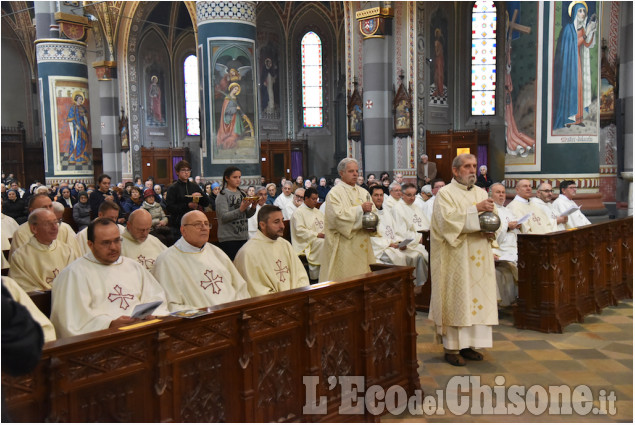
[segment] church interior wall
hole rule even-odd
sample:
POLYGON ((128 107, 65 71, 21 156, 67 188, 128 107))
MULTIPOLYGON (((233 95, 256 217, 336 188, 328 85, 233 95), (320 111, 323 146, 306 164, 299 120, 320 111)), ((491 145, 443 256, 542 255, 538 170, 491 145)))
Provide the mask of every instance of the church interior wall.
POLYGON ((101 127, 101 119, 102 113, 101 108, 100 84, 92 64, 100 60, 103 51, 98 48, 97 42, 96 31, 88 31, 86 42, 87 46, 86 53, 86 62, 88 66, 88 87, 90 103, 90 115, 91 119, 89 120, 91 131, 91 139, 93 148, 102 148, 101 127))

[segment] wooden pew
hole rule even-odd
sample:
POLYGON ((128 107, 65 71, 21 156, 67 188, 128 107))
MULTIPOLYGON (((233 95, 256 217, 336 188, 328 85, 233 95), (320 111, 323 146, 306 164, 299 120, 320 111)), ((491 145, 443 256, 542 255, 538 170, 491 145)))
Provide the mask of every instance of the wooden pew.
POLYGON ((327 380, 330 376, 364 376, 366 389, 376 384, 386 390, 393 385, 401 385, 410 396, 420 386, 417 371, 415 316, 411 267, 380 267, 379 271, 362 275, 337 283, 315 285, 209 308, 210 314, 195 319, 163 318, 161 322, 128 331, 105 330, 45 344, 41 361, 33 373, 17 378, 2 374, 2 390, 9 413, 16 422, 60 421, 65 422, 166 422, 375 421, 376 417, 367 412, 360 415, 340 415, 341 386, 330 389, 327 380), (317 397, 327 396, 327 414, 303 414, 307 393, 302 376, 318 376, 317 397))
POLYGON ((78 230, 78 227, 75 222, 73 216, 73 209, 71 208, 65 208, 64 211, 62 220, 70 226, 77 234, 78 230))
POLYGON ((531 329, 543 332, 562 332, 565 326, 574 322, 583 322, 584 316, 594 313, 600 313, 604 307, 617 304, 619 300, 632 297, 633 270, 632 255, 633 249, 632 245, 633 217, 628 217, 587 226, 574 230, 557 232, 544 235, 519 235, 518 240, 519 297, 514 309, 515 326, 524 329, 531 329))

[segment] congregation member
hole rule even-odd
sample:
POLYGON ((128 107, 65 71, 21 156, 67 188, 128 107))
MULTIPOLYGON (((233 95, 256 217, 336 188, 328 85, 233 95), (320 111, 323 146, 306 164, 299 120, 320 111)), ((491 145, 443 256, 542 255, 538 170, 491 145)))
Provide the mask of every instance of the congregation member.
MULTIPOLYGON (((402 187, 402 197, 400 202, 396 203, 391 212, 396 222, 401 223, 412 231, 416 232, 429 230, 430 226, 430 222, 421 209, 416 205, 415 201, 417 197, 415 184, 410 183, 405 183, 402 187)), ((418 234, 417 240, 421 239, 421 235, 418 234)))
POLYGON ((321 177, 319 181, 319 183, 317 187, 318 194, 318 198, 319 202, 324 202, 329 191, 330 191, 330 187, 327 186, 327 181, 325 177, 321 177))
MULTIPOLYGON (((115 203, 111 201, 105 201, 100 205, 97 216, 99 218, 108 218, 116 222, 119 215, 120 207, 115 203)), ((86 226, 82 231, 78 232, 76 236, 76 240, 78 245, 78 249, 79 255, 84 255, 91 251, 88 244, 88 231, 86 226)), ((119 224, 117 224, 121 234, 123 234, 125 230, 125 227, 119 224)))
POLYGON ((277 190, 275 183, 270 183, 266 185, 267 196, 266 203, 268 205, 274 205, 274 204, 276 200, 276 188, 277 190))
POLYGON ((144 192, 144 199, 142 205, 142 209, 146 210, 150 214, 152 223, 152 228, 165 227, 168 223, 168 219, 160 204, 156 200, 156 193, 151 189, 146 189, 144 192))
POLYGON ((558 216, 555 211, 553 207, 553 192, 551 184, 544 182, 539 185, 536 191, 536 196, 529 199, 530 205, 535 206, 543 210, 544 213, 553 220, 557 220, 558 216))
POLYGON ((124 201, 121 206, 123 213, 127 216, 134 211, 142 207, 143 204, 142 189, 135 186, 131 188, 130 194, 130 198, 124 201))
POLYGON ((397 182, 394 182, 389 185, 389 196, 385 198, 383 207, 386 211, 391 212, 392 208, 401 200, 402 196, 402 191, 401 184, 397 182))
POLYGON ((573 200, 573 198, 576 194, 577 190, 577 184, 572 180, 565 180, 560 183, 560 195, 553 202, 553 207, 557 215, 561 215, 571 210, 571 208, 578 208, 578 209, 572 212, 568 216, 568 220, 564 223, 559 223, 558 230, 562 230, 575 228, 592 224, 580 210, 578 206, 573 200))
POLYGON ((387 264, 410 266, 415 268, 415 292, 418 293, 427 280, 428 268, 428 253, 422 245, 423 251, 417 247, 418 241, 412 241, 408 244, 400 245, 404 240, 397 235, 395 221, 392 215, 387 211, 383 209, 384 191, 379 185, 374 185, 370 187, 372 201, 376 208, 376 213, 379 217, 379 221, 376 233, 370 238, 375 259, 379 262, 387 264))
POLYGON ((429 161, 427 154, 422 154, 417 166, 417 186, 421 187, 427 184, 431 184, 432 180, 436 179, 437 172, 436 163, 429 161))
POLYGON ((438 191, 431 223, 431 295, 429 317, 435 324, 437 333, 443 344, 446 361, 455 366, 465 366, 465 360, 482 360, 484 356, 475 349, 493 347, 492 326, 498 324, 494 259, 490 243, 493 234, 480 232, 479 212, 495 212, 495 205, 484 190, 475 189, 476 178, 476 156, 469 154, 461 154, 452 161, 453 178, 450 184, 438 191))
POLYGON ((493 183, 490 187, 490 195, 496 206, 498 215, 501 221, 501 225, 495 234, 497 246, 492 247, 495 263, 495 268, 497 288, 497 296, 500 306, 509 306, 516 300, 518 293, 518 271, 517 264, 518 260, 517 237, 518 230, 521 226, 517 223, 517 219, 504 205, 506 197, 505 187, 499 183, 493 183))
POLYGON ((259 232, 239 250, 234 261, 235 266, 246 281, 248 290, 252 297, 274 293, 309 285, 309 280, 305 269, 292 246, 283 236, 284 232, 284 222, 282 212, 277 206, 264 206, 259 210, 258 217, 259 232))
POLYGON ((150 271, 153 269, 156 259, 162 252, 168 249, 157 237, 150 234, 152 227, 152 218, 149 212, 144 209, 138 209, 130 214, 126 228, 122 235, 122 240, 121 255, 133 259, 150 271))
POLYGON ((422 210, 427 219, 431 222, 432 215, 435 201, 437 193, 441 188, 445 186, 445 182, 440 179, 436 179, 432 181, 431 197, 425 202, 423 210, 422 210))
POLYGON ((235 166, 231 166, 226 168, 223 174, 223 181, 222 188, 216 199, 216 210, 218 222, 218 245, 228 256, 233 261, 237 252, 249 238, 247 220, 255 214, 256 208, 257 200, 249 201, 246 197, 245 193, 240 189, 241 177, 241 170, 235 166))
POLYGON ((374 256, 370 240, 370 231, 362 228, 362 218, 364 213, 373 211, 374 206, 367 191, 356 185, 359 166, 357 160, 350 158, 343 158, 336 167, 342 181, 332 188, 327 195, 325 203, 325 246, 320 268, 319 281, 325 281, 340 280, 357 275, 370 272, 370 264, 374 262, 374 256))
POLYGON ((286 208, 287 210, 287 205, 293 204, 294 196, 292 192, 292 183, 289 181, 285 181, 282 185, 282 193, 278 196, 274 202, 274 205, 278 207, 283 211, 283 215, 285 215, 285 220, 289 219, 285 214, 286 208))
POLYGON ((180 236, 179 232, 181 219, 187 212, 194 210, 198 210, 209 205, 209 199, 203 195, 199 187, 194 183, 189 181, 191 170, 190 163, 182 159, 174 167, 177 174, 178 178, 168 189, 165 198, 167 211, 170 216, 169 223, 175 237, 180 236))
MULTIPOLYGON (((19 248, 27 243, 33 235, 28 222, 27 222, 20 225, 18 229, 14 232, 11 244, 10 257, 19 248)), ((80 248, 75 238, 75 233, 71 227, 66 222, 60 222, 58 231, 57 240, 68 245, 80 256, 80 248)), ((42 208, 53 210, 53 203, 47 194, 34 194, 29 200, 29 213, 37 209, 42 208)))
POLYGON ((313 280, 318 280, 320 267, 323 254, 324 244, 324 214, 316 208, 319 197, 316 188, 311 187, 304 192, 304 202, 291 217, 290 224, 290 229, 292 245, 298 255, 305 254, 309 267, 309 277, 313 280))
POLYGON ((87 227, 91 220, 91 211, 90 206, 88 202, 88 195, 86 191, 80 191, 78 195, 78 202, 74 205, 73 212, 73 218, 78 229, 79 232, 87 227))
POLYGON ((248 298, 247 284, 230 259, 221 249, 207 242, 209 237, 210 224, 205 214, 199 211, 192 211, 182 216, 181 237, 176 243, 161 254, 157 259, 152 273, 163 287, 166 293, 170 312, 207 307, 248 298))
POLYGON ((7 192, 7 200, 4 200, 2 204, 2 211, 8 216, 14 219, 18 224, 22 224, 26 222, 27 218, 25 202, 24 200, 20 198, 18 191, 10 188, 7 192))
POLYGON ((29 216, 28 223, 33 235, 28 242, 16 250, 11 257, 11 264, 8 275, 17 282, 25 291, 46 290, 51 289, 51 284, 59 273, 63 269, 77 258, 78 254, 74 248, 57 240, 59 223, 52 211, 44 208, 34 210, 29 216))
POLYGON ((34 303, 31 298, 24 289, 21 288, 15 280, 7 276, 2 276, 2 285, 9 293, 15 302, 19 303, 27 309, 31 316, 41 327, 44 335, 44 342, 48 342, 56 340, 56 334, 54 326, 50 320, 34 303))
POLYGON ((164 210, 166 210, 165 198, 163 194, 163 191, 161 185, 157 184, 155 184, 153 188, 155 193, 155 201, 159 203, 164 210))
POLYGON ((248 219, 248 227, 249 239, 254 237, 258 231, 258 211, 266 204, 268 197, 267 190, 263 186, 259 186, 255 188, 255 193, 259 198, 257 202, 255 214, 248 219))
POLYGON ((93 214, 97 214, 97 213, 102 202, 106 201, 111 201, 119 204, 119 200, 118 196, 110 187, 111 181, 111 177, 106 174, 102 174, 97 177, 98 184, 98 188, 90 194, 89 199, 89 203, 93 214))
POLYGON ((516 217, 520 219, 529 214, 529 219, 521 224, 521 233, 534 234, 544 234, 556 231, 559 218, 557 220, 547 216, 540 207, 530 204, 529 200, 532 195, 532 191, 531 182, 526 179, 520 179, 516 185, 516 197, 507 205, 507 209, 516 217))
POLYGON ((161 301, 161 305, 152 314, 158 316, 169 314, 165 294, 161 286, 147 270, 134 260, 121 256, 121 235, 117 224, 109 218, 99 217, 90 223, 87 229, 89 252, 61 271, 52 285, 52 306, 51 319, 60 338, 73 336, 110 328, 119 328, 141 321, 130 317, 135 307, 139 304, 161 301))
POLYGON ((61 203, 64 207, 65 208, 73 208, 73 207, 77 202, 76 198, 72 197, 70 188, 65 186, 65 187, 61 188, 60 191, 60 196, 57 196, 57 201, 61 203))
POLYGON ((491 185, 493 182, 491 178, 492 177, 487 174, 488 169, 486 165, 481 165, 479 168, 479 174, 477 179, 476 186, 480 187, 487 190, 491 185))

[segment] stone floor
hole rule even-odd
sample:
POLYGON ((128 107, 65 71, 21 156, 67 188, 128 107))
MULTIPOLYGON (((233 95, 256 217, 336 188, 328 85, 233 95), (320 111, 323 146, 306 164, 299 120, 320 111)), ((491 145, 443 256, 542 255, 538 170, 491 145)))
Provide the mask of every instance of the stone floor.
POLYGON ((568 325, 562 334, 547 334, 514 328, 511 309, 500 310, 499 325, 494 328, 494 347, 483 351, 484 361, 467 361, 466 367, 456 367, 444 362, 442 346, 436 343, 432 323, 427 318, 427 313, 419 312, 416 317, 419 373, 423 394, 439 404, 438 390, 443 390, 443 412, 431 408, 412 414, 409 409, 398 415, 383 415, 382 422, 633 422, 633 300, 624 300, 617 306, 604 309, 601 314, 587 316, 584 323, 568 325), (528 392, 528 397, 522 397, 518 404, 520 412, 513 414, 514 403, 506 400, 507 414, 469 413, 477 403, 460 403, 465 397, 464 391, 460 390, 462 398, 457 400, 457 385, 446 386, 453 377, 467 375, 480 380, 480 385, 491 387, 500 385, 493 394, 514 395, 513 385, 523 385, 528 392), (583 401, 571 414, 559 412, 551 414, 547 396, 548 386, 561 386, 570 393, 573 401, 583 401), (609 411, 611 392, 615 397, 613 414, 593 414, 603 408, 609 411), (586 388, 579 386, 587 386, 592 393, 592 403, 584 403, 586 388), (534 413, 524 403, 530 407, 531 394, 537 394, 534 413), (467 413, 455 415, 462 409, 468 408, 467 413), (588 407, 590 413, 582 415, 584 407, 588 407), (603 407, 600 402, 602 394, 606 401, 603 407))

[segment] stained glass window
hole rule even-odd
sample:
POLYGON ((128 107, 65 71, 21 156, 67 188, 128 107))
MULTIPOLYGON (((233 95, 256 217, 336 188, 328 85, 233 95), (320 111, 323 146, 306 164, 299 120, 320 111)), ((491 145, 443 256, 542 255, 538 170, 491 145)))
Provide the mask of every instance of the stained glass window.
POLYGON ((192 136, 200 136, 199 105, 198 69, 197 58, 195 55, 190 55, 185 59, 183 67, 184 71, 185 110, 187 135, 192 136))
POLYGON ((303 126, 309 128, 318 128, 323 127, 323 116, 322 67, 322 45, 320 37, 314 31, 309 31, 304 36, 301 41, 302 102, 303 112, 303 126))
POLYGON ((472 66, 471 73, 472 95, 472 115, 495 115, 496 65, 497 50, 496 39, 496 7, 493 1, 476 1, 473 6, 472 19, 472 66))

